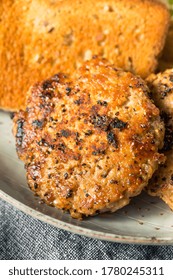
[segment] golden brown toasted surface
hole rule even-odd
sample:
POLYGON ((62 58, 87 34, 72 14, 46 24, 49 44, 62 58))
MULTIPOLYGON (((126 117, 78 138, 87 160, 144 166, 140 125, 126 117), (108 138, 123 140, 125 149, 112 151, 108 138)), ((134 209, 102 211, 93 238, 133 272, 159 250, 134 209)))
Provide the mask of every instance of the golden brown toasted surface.
POLYGON ((31 85, 36 82, 40 81, 57 72, 63 72, 72 74, 84 61, 89 59, 94 55, 100 55, 107 58, 118 67, 120 67, 145 77, 155 70, 157 63, 157 58, 163 47, 169 23, 169 14, 166 7, 156 1, 146 0, 98 0, 93 2, 93 0, 54 0, 56 1, 48 0, 0 0, 1 15, 0 36, 2 36, 2 42, 0 39, 0 63, 1 67, 0 80, 0 108, 12 110, 16 110, 24 107, 25 101, 25 95, 31 85))
POLYGON ((139 194, 157 168, 163 157, 158 152, 158 148, 163 145, 164 128, 159 115, 159 111, 148 97, 148 89, 144 81, 130 73, 116 68, 106 61, 95 58, 83 66, 76 74, 76 80, 71 81, 64 74, 59 74, 34 86, 29 90, 27 98, 27 107, 25 111, 21 111, 14 116, 14 132, 18 155, 25 163, 29 185, 46 203, 51 204, 59 208, 69 210, 72 216, 78 218, 84 215, 92 215, 104 211, 114 211, 129 203, 129 198, 139 194))
POLYGON ((164 119, 165 125, 165 135, 163 151, 167 158, 166 163, 159 167, 159 168, 155 173, 147 189, 148 193, 154 196, 159 196, 168 204, 171 209, 173 209, 173 69, 170 69, 164 72, 154 75, 154 74, 147 78, 147 82, 152 92, 152 98, 154 99, 155 103, 161 111, 162 118, 164 119))

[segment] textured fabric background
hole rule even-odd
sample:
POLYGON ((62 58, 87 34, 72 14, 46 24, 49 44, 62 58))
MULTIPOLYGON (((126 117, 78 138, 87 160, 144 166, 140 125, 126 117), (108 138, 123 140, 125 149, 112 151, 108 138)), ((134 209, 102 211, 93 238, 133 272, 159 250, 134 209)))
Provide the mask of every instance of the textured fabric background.
POLYGON ((91 260, 99 259, 97 260, 127 260, 134 259, 138 260, 157 259, 161 260, 164 259, 173 259, 173 246, 148 246, 132 245, 120 244, 97 240, 81 236, 64 231, 37 220, 23 213, 4 201, 0 200, 0 259, 2 260, 6 259, 10 260, 23 259, 46 260, 50 259, 65 260, 69 259, 76 260, 84 259, 91 260))

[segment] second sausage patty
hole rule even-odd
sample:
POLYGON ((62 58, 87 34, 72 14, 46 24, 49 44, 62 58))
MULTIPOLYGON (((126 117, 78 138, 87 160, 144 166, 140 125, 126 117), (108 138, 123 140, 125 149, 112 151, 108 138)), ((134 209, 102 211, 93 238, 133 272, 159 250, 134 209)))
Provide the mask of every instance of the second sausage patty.
POLYGON ((165 163, 161 166, 159 168, 155 173, 147 188, 148 193, 153 196, 158 196, 166 202, 173 211, 173 69, 168 69, 162 73, 154 74, 150 75, 147 80, 148 85, 151 89, 152 97, 155 103, 161 111, 161 115, 164 121, 165 125, 165 131, 164 146, 162 150, 166 157, 165 163))

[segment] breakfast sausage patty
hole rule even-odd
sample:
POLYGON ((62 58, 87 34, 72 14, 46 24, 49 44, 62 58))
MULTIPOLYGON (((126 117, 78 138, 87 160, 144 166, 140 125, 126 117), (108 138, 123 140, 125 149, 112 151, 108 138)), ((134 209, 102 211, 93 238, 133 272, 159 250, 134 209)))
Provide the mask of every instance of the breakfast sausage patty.
POLYGON ((163 160, 163 156, 158 153, 158 148, 162 146, 164 134, 164 127, 159 115, 159 111, 148 97, 148 89, 144 81, 130 73, 116 68, 105 60, 94 58, 85 64, 76 74, 76 78, 72 81, 63 74, 58 74, 43 82, 35 85, 28 92, 25 111, 21 111, 14 116, 14 134, 16 138, 17 154, 25 163, 28 183, 31 189, 47 203, 59 208, 70 211, 72 217, 79 218, 105 211, 114 211, 129 203, 129 198, 139 194, 157 168, 159 163, 163 160))

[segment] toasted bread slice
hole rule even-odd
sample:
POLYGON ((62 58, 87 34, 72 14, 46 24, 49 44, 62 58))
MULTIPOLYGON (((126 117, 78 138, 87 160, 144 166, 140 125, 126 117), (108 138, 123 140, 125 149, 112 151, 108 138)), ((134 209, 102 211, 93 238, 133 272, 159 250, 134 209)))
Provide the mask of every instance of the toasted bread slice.
POLYGON ((40 0, 12 0, 1 0, 0 4, 2 24, 0 26, 0 31, 2 38, 0 41, 0 63, 1 67, 0 80, 0 108, 11 110, 16 110, 24 107, 25 95, 26 92, 32 84, 58 72, 63 72, 71 74, 80 66, 82 62, 89 59, 94 55, 99 55, 108 59, 117 66, 145 77, 154 71, 157 65, 157 58, 163 48, 169 23, 169 13, 166 7, 157 1, 147 0, 98 0, 93 2, 92 0, 66 0, 62 1, 40 0))

